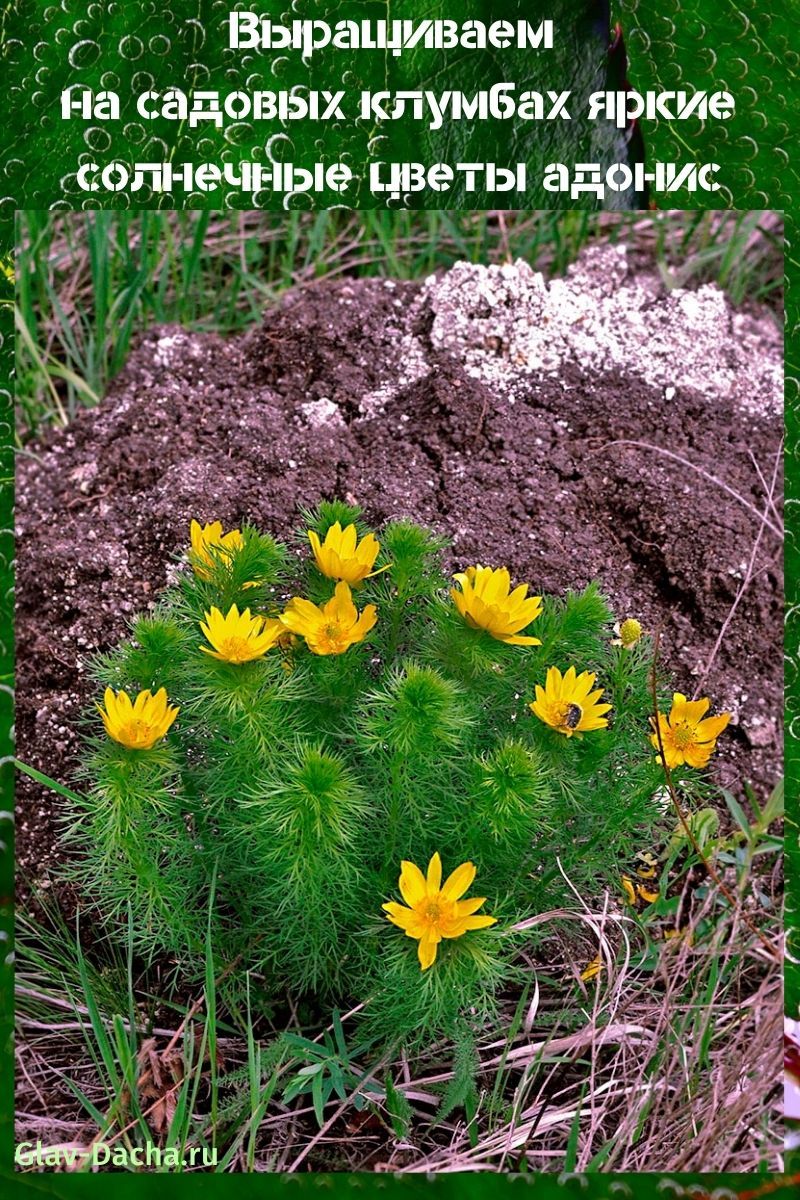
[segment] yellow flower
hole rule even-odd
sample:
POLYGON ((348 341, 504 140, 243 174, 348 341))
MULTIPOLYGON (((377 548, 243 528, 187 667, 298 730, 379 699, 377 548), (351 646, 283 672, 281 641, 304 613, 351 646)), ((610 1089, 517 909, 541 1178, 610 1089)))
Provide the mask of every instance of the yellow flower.
POLYGON ((476 565, 454 575, 462 590, 452 589, 451 596, 461 616, 474 628, 480 628, 509 645, 541 645, 540 639, 530 636, 518 636, 519 632, 539 616, 542 610, 542 602, 539 596, 527 596, 529 584, 523 584, 511 591, 509 571, 504 568, 495 569, 476 565))
MULTIPOLYGON (((328 530, 322 544, 316 532, 309 530, 308 537, 314 553, 316 564, 321 573, 330 578, 358 585, 365 579, 381 572, 372 571, 381 546, 373 533, 368 533, 357 545, 357 532, 355 524, 350 524, 343 528, 338 520, 328 530)), ((384 566, 381 571, 389 568, 384 566)))
POLYGON ((658 860, 652 852, 648 851, 639 851, 635 858, 635 868, 637 876, 641 879, 646 880, 650 880, 656 878, 658 874, 658 860))
POLYGON ((190 528, 191 540, 191 565, 197 577, 206 580, 211 579, 211 571, 205 568, 213 568, 219 560, 211 552, 212 548, 226 558, 226 552, 231 552, 241 548, 243 541, 240 530, 234 529, 223 535, 221 522, 217 521, 201 526, 196 520, 192 520, 190 528))
POLYGON ((464 862, 453 871, 442 887, 442 863, 437 851, 430 860, 426 877, 414 863, 402 860, 399 889, 408 907, 395 902, 382 904, 390 922, 404 930, 407 936, 419 940, 418 955, 423 972, 435 962, 438 945, 442 938, 458 938, 468 931, 487 927, 497 922, 495 917, 484 915, 473 915, 486 899, 480 897, 467 900, 460 899, 473 883, 477 867, 471 862, 464 862))
POLYGON ((578 675, 572 665, 563 676, 557 666, 548 668, 545 687, 536 686, 536 699, 529 706, 536 716, 544 722, 568 737, 607 727, 608 721, 604 714, 611 710, 611 704, 598 703, 605 689, 592 690, 596 679, 596 674, 585 671, 578 675))
POLYGON ((678 928, 664 929, 663 938, 667 941, 683 940, 686 945, 690 948, 694 946, 694 934, 692 928, 688 926, 683 929, 678 928))
POLYGON ((205 614, 205 621, 199 624, 212 648, 201 646, 202 651, 219 660, 239 664, 259 659, 274 646, 285 631, 280 620, 251 615, 249 607, 240 614, 235 603, 225 617, 216 606, 205 614))
POLYGON ((590 981, 598 976, 603 968, 602 958, 599 953, 594 959, 589 962, 580 975, 580 979, 585 982, 590 981))
MULTIPOLYGON (((670 769, 686 764, 693 767, 701 768, 706 766, 716 747, 717 738, 729 724, 731 713, 723 713, 715 717, 703 718, 710 706, 710 700, 706 698, 690 701, 682 693, 674 693, 672 706, 669 716, 659 713, 658 720, 666 763, 670 769)), ((653 718, 650 719, 655 731, 650 736, 651 743, 658 752, 657 759, 661 758, 658 736, 653 718)))
POLYGON ((149 750, 158 741, 165 736, 178 714, 180 708, 168 706, 166 690, 162 687, 153 696, 149 690, 140 691, 133 704, 125 690, 116 693, 110 688, 106 688, 104 695, 105 709, 97 705, 107 733, 113 740, 130 749, 149 750))
POLYGON ((640 882, 634 883, 630 876, 624 874, 620 877, 625 898, 631 906, 636 907, 638 911, 642 911, 647 905, 655 903, 660 897, 660 892, 640 882))
POLYGON ((377 617, 375 605, 367 605, 360 616, 353 602, 350 588, 346 582, 340 581, 336 586, 334 596, 321 607, 306 599, 296 597, 290 600, 280 620, 287 629, 303 637, 312 652, 319 655, 337 655, 345 652, 350 646, 363 640, 375 624, 377 617))
POLYGON ((630 649, 641 639, 643 632, 641 623, 636 618, 628 618, 619 624, 615 625, 614 630, 617 635, 611 642, 615 645, 620 645, 626 649, 630 649))

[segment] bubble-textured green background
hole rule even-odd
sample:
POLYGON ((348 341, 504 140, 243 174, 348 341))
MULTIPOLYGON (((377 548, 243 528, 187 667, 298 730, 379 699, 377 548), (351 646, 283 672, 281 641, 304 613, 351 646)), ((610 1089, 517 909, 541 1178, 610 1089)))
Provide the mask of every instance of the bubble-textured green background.
MULTIPOLYGON (((153 196, 147 192, 89 195, 79 190, 74 173, 84 161, 241 161, 348 162, 356 172, 373 160, 528 162, 530 167, 527 207, 576 206, 566 197, 544 192, 538 182, 548 161, 624 161, 639 154, 612 125, 584 120, 585 99, 591 90, 623 86, 624 58, 607 54, 609 14, 605 0, 483 0, 455 7, 444 0, 365 1, 350 5, 302 0, 270 6, 275 19, 444 17, 554 19, 556 42, 552 51, 435 51, 416 48, 396 57, 386 52, 321 50, 307 63, 295 52, 264 53, 227 47, 228 0, 100 0, 96 2, 21 0, 2 12, 5 88, 14 116, 5 126, 0 215, 9 216, 15 207, 156 205, 252 207, 253 199, 224 187, 215 192, 153 196), (458 89, 468 94, 504 80, 538 91, 571 89, 572 122, 452 122, 437 132, 407 119, 379 124, 358 119, 353 99, 361 89, 400 88, 458 89), (210 122, 193 129, 174 121, 141 119, 134 98, 146 89, 173 86, 221 91, 287 88, 296 85, 348 90, 347 120, 314 124, 234 122, 220 130, 210 122), (61 90, 74 83, 115 90, 123 101, 119 122, 61 120, 58 100, 61 90)), ((728 121, 642 122, 649 160, 720 163, 721 191, 711 194, 682 192, 656 199, 660 206, 690 207, 789 208, 796 189, 797 170, 791 154, 792 114, 800 61, 794 38, 798 13, 796 0, 764 5, 757 0, 633 0, 614 6, 611 16, 622 23, 631 59, 630 78, 635 88, 731 90, 737 101, 736 115, 728 121)), ((499 198, 455 188, 442 196, 429 192, 410 201, 422 207, 485 207, 499 198)), ((358 208, 381 205, 363 186, 345 200, 358 208)), ((342 198, 330 195, 291 198, 291 204, 322 205, 342 198)), ((284 198, 264 192, 255 198, 260 206, 280 207, 284 198)), ((579 203, 596 205, 589 195, 579 203)))
MULTIPOLYGON (((555 46, 550 50, 429 50, 415 47, 397 57, 386 51, 321 49, 304 62, 298 51, 241 50, 228 48, 228 0, 141 0, 136 5, 118 0, 85 4, 64 0, 61 4, 21 3, 17 17, 7 17, 6 87, 22 120, 9 125, 0 215, 19 207, 48 207, 57 197, 66 207, 123 206, 281 207, 285 197, 265 190, 253 196, 225 185, 214 191, 154 195, 149 190, 89 195, 78 187, 75 171, 83 162, 241 162, 347 163, 362 178, 367 164, 378 161, 530 163, 531 192, 525 201, 532 207, 571 206, 570 198, 546 193, 537 183, 549 161, 628 161, 628 136, 612 124, 585 120, 586 100, 593 90, 622 87, 621 57, 608 55, 608 11, 602 0, 481 1, 455 6, 447 0, 395 0, 390 4, 366 0, 346 6, 303 0, 270 6, 274 20, 435 18, 526 19, 536 26, 545 15, 556 22, 555 46), (469 95, 503 81, 516 82, 521 90, 571 90, 571 121, 456 121, 432 132, 426 120, 373 121, 357 116, 360 90, 460 90, 469 95), (346 90, 345 120, 314 122, 227 121, 222 130, 209 120, 196 126, 161 118, 146 120, 137 112, 136 98, 147 90, 163 91, 170 87, 228 92, 295 88, 346 90), (119 121, 62 119, 58 99, 62 90, 74 84, 115 91, 122 101, 119 121)), ((483 208, 505 198, 457 186, 446 193, 407 197, 413 206, 483 208)), ((381 206, 363 183, 343 198, 334 192, 290 197, 289 206, 318 207, 340 201, 354 207, 381 206)), ((630 208, 633 196, 614 197, 630 208)))
POLYGON ((800 5, 794 0, 633 0, 618 6, 629 50, 631 83, 638 90, 728 90, 736 99, 736 115, 728 121, 645 122, 643 126, 648 160, 718 162, 722 168, 717 178, 723 186, 711 201, 684 192, 658 201, 658 207, 733 207, 739 209, 791 209, 798 196, 797 115, 800 57, 800 5))
MULTIPOLYGON (((473 0, 347 4, 296 0, 251 6, 295 17, 424 17, 556 19, 558 48, 545 54, 416 51, 397 60, 371 52, 350 55, 327 51, 314 57, 310 71, 295 54, 276 58, 226 49, 225 23, 231 0, 21 0, 0 5, 0 51, 5 104, 0 157, 0 253, 12 246, 14 209, 129 205, 126 194, 85 196, 76 189, 74 171, 90 155, 98 161, 239 161, 244 158, 349 162, 357 172, 370 158, 530 162, 531 189, 524 201, 509 194, 508 207, 574 206, 533 186, 544 162, 635 160, 641 151, 614 130, 581 122, 447 127, 438 134, 406 121, 379 128, 349 120, 338 127, 187 129, 169 121, 141 122, 132 107, 134 93, 173 86, 228 90, 285 87, 298 83, 324 88, 424 87, 472 92, 504 79, 535 90, 572 88, 577 93, 622 86, 623 58, 607 55, 609 12, 600 0, 473 0), (118 90, 127 108, 119 124, 59 120, 60 89, 76 81, 118 90)), ((624 26, 630 83, 637 88, 730 89, 738 103, 731 122, 641 122, 647 161, 719 162, 722 190, 713 194, 680 193, 654 198, 659 207, 783 208, 787 213, 787 569, 787 697, 791 873, 788 923, 794 923, 800 903, 796 797, 800 750, 800 558, 796 512, 800 501, 800 371, 798 367, 798 272, 793 211, 798 197, 797 132, 800 2, 796 0, 632 0, 612 6, 611 18, 624 26)), ((757 1181, 740 1177, 601 1177, 561 1181, 543 1177, 479 1178, 298 1177, 221 1181, 215 1176, 193 1176, 185 1183, 200 1197, 230 1185, 244 1197, 270 1190, 292 1194, 314 1186, 352 1196, 374 1190, 399 1196, 470 1200, 510 1187, 533 1187, 541 1197, 572 1195, 592 1200, 681 1196, 700 1182, 721 1196, 757 1189, 757 1181)), ((10 804, 10 684, 11 679, 13 419, 11 413, 13 330, 9 305, 0 304, 0 776, 6 809, 10 804)), ((2 1067, 0 1171, 6 1175, 11 1162, 10 972, 6 963, 0 1004, 2 1067)), ((93 1194, 100 1182, 86 1176, 30 1175, 15 1178, 15 1189, 56 1196, 93 1194)), ((252 198, 218 193, 149 197, 139 193, 136 206, 252 207, 252 198)), ((497 207, 503 198, 450 193, 413 200, 425 207, 497 207)), ((6 851, 0 878, 0 917, 8 930, 14 867, 6 851)), ((114 1189, 123 1196, 153 1187, 152 1178, 116 1176, 114 1189)), ((800 978, 794 969, 786 993, 794 1012, 800 1002, 800 978)), ((362 193, 347 200, 359 207, 379 206, 377 198, 362 193)), ((259 196, 264 207, 282 207, 283 197, 259 196)), ((339 197, 322 196, 315 203, 341 202, 339 197)))

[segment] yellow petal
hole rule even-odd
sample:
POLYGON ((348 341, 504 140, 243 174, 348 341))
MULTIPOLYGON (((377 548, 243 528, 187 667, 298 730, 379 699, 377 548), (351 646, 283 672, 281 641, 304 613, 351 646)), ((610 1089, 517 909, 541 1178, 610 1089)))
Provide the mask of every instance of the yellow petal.
POLYGON ((476 868, 474 863, 467 861, 455 869, 448 878, 441 890, 442 898, 449 900, 458 900, 469 888, 474 880, 476 873, 476 868))
POLYGON ((683 764, 685 760, 684 755, 674 744, 669 738, 664 739, 664 751, 663 756, 667 767, 671 770, 683 764))
POLYGON ((358 618, 358 614, 352 599, 350 587, 345 581, 339 581, 336 586, 334 595, 326 604, 323 611, 326 617, 331 617, 343 625, 355 624, 358 618))
POLYGON ((483 568, 478 571, 475 586, 476 592, 484 602, 488 605, 497 603, 507 598, 510 585, 510 576, 506 568, 493 569, 489 568, 483 568))
POLYGON ((467 612, 466 599, 464 593, 456 589, 450 589, 450 595, 458 611, 462 617, 466 617, 467 612))
POLYGON ((693 744, 686 747, 683 753, 685 761, 688 765, 697 768, 704 768, 708 763, 715 749, 715 742, 710 742, 703 744, 693 744))
POLYGON ((421 967, 423 971, 429 969, 433 964, 436 958, 437 952, 437 943, 429 941, 425 939, 420 939, 418 946, 418 956, 421 967))
POLYGON ((455 907, 457 916, 460 918, 470 916, 476 912, 487 899, 484 897, 477 897, 464 900, 457 901, 455 907))
POLYGON ((481 597, 476 594, 472 596, 468 606, 468 615, 478 627, 485 629, 491 632, 493 627, 497 625, 494 614, 481 597))
POLYGON ((607 718, 602 716, 584 716, 580 721, 576 729, 570 732, 579 734, 607 728, 609 723, 607 718))
POLYGON ((440 889, 442 874, 442 864, 439 852, 435 852, 428 863, 426 886, 427 896, 430 897, 437 895, 440 889))
POLYGON ((404 860, 401 864, 401 873, 399 881, 399 888, 402 895, 407 904, 412 907, 426 898, 427 892, 426 880, 419 868, 412 862, 404 860))
POLYGON ((387 902, 382 905, 383 910, 386 911, 389 920, 397 926, 403 929, 407 929, 409 923, 416 918, 416 914, 411 910, 395 902, 387 902))
POLYGON ((574 666, 570 666, 567 670, 562 679, 561 698, 567 700, 572 700, 576 686, 576 671, 574 666))
POLYGON ((340 552, 342 556, 351 559, 356 559, 358 551, 358 533, 355 524, 351 524, 345 528, 344 532, 343 543, 340 552))
POLYGON ((580 974, 580 979, 585 982, 589 981, 595 978, 602 971, 602 961, 600 955, 597 955, 584 969, 580 974))
POLYGON ((560 670, 557 667, 553 666, 548 669, 546 680, 545 689, 546 696, 553 700, 560 700, 562 691, 562 678, 560 670))
POLYGON ((280 621, 290 630, 302 636, 312 633, 323 623, 324 619, 322 614, 318 607, 308 600, 298 597, 293 597, 287 604, 285 611, 280 616, 280 621))
POLYGON ((729 724, 731 713, 722 713, 717 716, 704 719, 697 724, 696 734, 699 740, 703 742, 716 740, 729 724))
POLYGON ((370 604, 365 607, 363 612, 353 628, 353 641, 361 641, 374 626, 377 620, 377 610, 375 606, 370 604))
POLYGON ((600 704, 588 709, 583 713, 576 727, 578 731, 588 731, 593 728, 605 728, 608 724, 608 720, 603 714, 611 711, 612 706, 609 704, 600 704))
POLYGON ((368 568, 372 567, 378 555, 380 548, 380 544, 374 534, 368 533, 362 540, 357 549, 357 557, 360 562, 368 568))
POLYGON ((440 924, 441 936, 446 939, 455 939, 461 937, 468 929, 467 922, 468 918, 462 918, 454 917, 448 922, 440 924))
POLYGON ((710 707, 710 700, 706 698, 697 700, 686 702, 684 719, 693 725, 698 724, 710 707))
POLYGON ((489 927, 497 922, 497 918, 490 916, 469 916, 464 919, 465 928, 468 930, 475 930, 489 927))
MULTIPOLYGON (((576 680, 573 690, 573 700, 579 704, 584 701, 590 699, 590 695, 596 679, 596 675, 585 670, 576 680)), ((603 694, 604 689, 597 689, 596 696, 598 697, 603 694)))

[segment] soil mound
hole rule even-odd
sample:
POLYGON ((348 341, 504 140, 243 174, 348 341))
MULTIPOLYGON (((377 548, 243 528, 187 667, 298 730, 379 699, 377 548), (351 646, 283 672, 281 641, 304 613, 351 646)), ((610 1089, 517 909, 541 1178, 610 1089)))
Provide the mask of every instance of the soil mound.
MULTIPOLYGON (((124 635, 127 619, 154 601, 187 537, 189 519, 250 522, 284 536, 297 524, 297 507, 336 495, 361 503, 372 521, 406 515, 430 524, 452 538, 451 562, 504 564, 538 590, 561 591, 598 577, 620 616, 637 615, 649 629, 663 628, 662 655, 688 693, 697 685, 735 715, 714 767, 719 779, 738 791, 743 778, 769 789, 780 771, 782 588, 778 514, 771 507, 753 561, 753 574, 705 679, 707 663, 751 562, 782 433, 781 337, 770 315, 735 313, 717 287, 667 293, 656 276, 629 269, 623 250, 588 252, 564 279, 549 283, 523 263, 488 268, 465 264, 422 284, 373 279, 323 283, 287 293, 256 330, 229 340, 166 326, 147 332, 98 409, 81 414, 66 432, 52 432, 18 464, 18 720, 20 757, 67 782, 71 776, 79 712, 87 700, 86 659, 124 635)), ((56 797, 23 778, 19 790, 19 854, 22 867, 45 883, 54 855, 56 797)))

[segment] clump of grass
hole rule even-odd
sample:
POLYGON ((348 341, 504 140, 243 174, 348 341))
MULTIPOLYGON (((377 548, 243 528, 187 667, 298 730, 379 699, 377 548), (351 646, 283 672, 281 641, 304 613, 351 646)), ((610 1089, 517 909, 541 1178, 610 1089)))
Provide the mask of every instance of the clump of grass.
POLYGON ((82 407, 95 405, 125 361, 134 335, 154 323, 176 322, 192 329, 231 333, 258 321, 264 306, 286 288, 316 279, 376 275, 415 280, 458 261, 495 262, 520 257, 551 274, 562 274, 586 244, 621 241, 659 267, 668 286, 686 286, 713 279, 726 289, 735 305, 748 300, 778 302, 782 286, 781 224, 776 213, 665 212, 646 215, 578 212, 282 213, 121 212, 53 213, 30 211, 17 216, 17 396, 22 437, 49 423, 67 424, 82 407))

